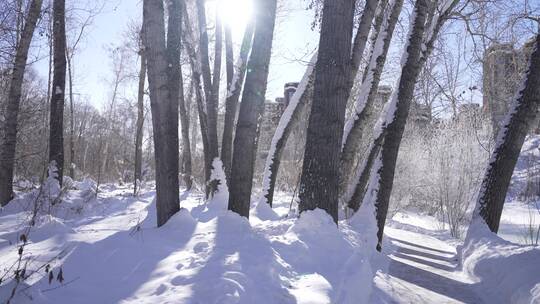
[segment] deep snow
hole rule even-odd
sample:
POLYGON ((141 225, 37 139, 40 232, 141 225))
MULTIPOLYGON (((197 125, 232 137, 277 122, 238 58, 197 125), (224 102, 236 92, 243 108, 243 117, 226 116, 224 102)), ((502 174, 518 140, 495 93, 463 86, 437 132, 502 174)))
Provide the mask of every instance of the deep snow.
MULTIPOLYGON (((32 229, 28 230, 32 207, 38 191, 19 193, 16 199, 0 211, 0 301, 7 299, 15 286, 12 273, 16 268, 22 233, 29 238, 22 255, 22 264, 28 261, 26 275, 31 274, 18 285, 13 303, 311 303, 540 303, 540 251, 538 247, 524 245, 528 227, 537 227, 540 222, 540 213, 521 199, 530 165, 528 158, 540 159, 540 136, 527 141, 516 170, 501 222, 499 237, 478 226, 465 243, 452 238, 437 219, 418 211, 406 210, 397 213, 387 224, 382 253, 376 253, 374 207, 367 203, 350 220, 342 220, 336 228, 330 216, 320 210, 307 212, 298 219, 289 195, 277 192, 273 210, 265 204, 253 204, 249 221, 227 210, 227 191, 223 183, 214 199, 205 203, 201 194, 186 192, 181 193, 181 211, 160 228, 156 228, 154 192, 152 183, 143 187, 138 197, 133 197, 131 185, 102 185, 96 199, 93 181, 74 182, 73 189, 65 192, 61 203, 50 206, 44 196, 54 197, 60 190, 49 180, 49 191, 41 192, 42 205, 32 229), (50 285, 45 267, 48 263, 54 275, 50 285), (55 280, 61 267, 64 281, 55 280)), ((222 180, 223 176, 220 163, 216 163, 213 178, 222 180)))

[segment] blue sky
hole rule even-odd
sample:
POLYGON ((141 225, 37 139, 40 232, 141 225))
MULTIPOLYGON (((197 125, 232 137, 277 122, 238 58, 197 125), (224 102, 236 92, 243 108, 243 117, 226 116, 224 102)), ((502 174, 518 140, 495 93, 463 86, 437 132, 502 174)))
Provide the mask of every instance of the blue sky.
MULTIPOLYGON (((107 46, 120 44, 124 39, 128 24, 133 20, 141 20, 142 1, 136 0, 112 0, 106 2, 102 12, 95 19, 80 45, 74 59, 74 92, 100 109, 108 98, 110 87, 105 80, 111 75, 111 61, 107 50, 107 46)), ((281 7, 276 24, 274 44, 268 85, 267 98, 272 100, 282 95, 284 82, 298 81, 302 78, 305 68, 305 61, 309 60, 308 52, 316 47, 318 39, 318 32, 311 30, 311 23, 313 19, 313 13, 305 9, 306 1, 282 1, 287 3, 285 7, 281 7)), ((233 14, 229 9, 228 18, 236 24, 233 33, 235 41, 239 44, 242 37, 243 30, 233 14)), ((46 57, 34 65, 43 78, 47 78, 48 61, 46 57)), ((240 5, 244 0, 226 0, 228 6, 240 5)), ((45 47, 40 52, 46 52, 45 47)))

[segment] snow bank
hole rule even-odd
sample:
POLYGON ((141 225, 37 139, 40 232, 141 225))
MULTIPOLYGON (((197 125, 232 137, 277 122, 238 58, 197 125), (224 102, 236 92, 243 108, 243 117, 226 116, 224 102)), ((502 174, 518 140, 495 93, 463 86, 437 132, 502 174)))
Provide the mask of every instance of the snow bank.
POLYGON ((463 271, 470 276, 477 282, 478 294, 484 298, 487 303, 540 303, 540 248, 536 247, 518 245, 504 240, 488 230, 485 224, 477 222, 471 226, 463 247, 457 252, 460 252, 463 271))

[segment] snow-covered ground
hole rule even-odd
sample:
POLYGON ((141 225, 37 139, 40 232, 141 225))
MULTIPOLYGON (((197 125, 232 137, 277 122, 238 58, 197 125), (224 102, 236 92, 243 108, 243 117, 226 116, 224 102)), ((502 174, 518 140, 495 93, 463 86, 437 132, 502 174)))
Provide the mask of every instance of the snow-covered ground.
MULTIPOLYGON (((343 303, 540 303, 540 248, 528 245, 532 229, 540 225, 540 215, 531 201, 525 202, 519 197, 527 180, 528 165, 522 156, 517 167, 509 197, 504 209, 498 236, 481 231, 465 242, 453 239, 436 218, 417 211, 401 211, 388 221, 382 253, 375 252, 373 224, 370 214, 360 214, 335 226, 330 216, 319 210, 304 213, 299 219, 291 207, 291 196, 281 193, 276 194, 273 210, 264 204, 252 206, 250 221, 226 210, 227 195, 223 189, 207 204, 200 193, 182 192, 181 197, 181 211, 175 215, 161 228, 156 228, 156 222, 153 184, 148 184, 135 198, 130 185, 102 185, 96 199, 91 181, 76 182, 73 189, 63 193, 62 202, 51 205, 45 201, 34 220, 35 226, 29 228, 37 191, 22 193, 0 212, 0 301, 4 302, 15 291, 12 303, 343 303), (18 284, 13 278, 18 268, 20 279, 18 284)), ((539 139, 532 138, 524 147, 524 155, 533 155, 537 161, 539 139)))
MULTIPOLYGON (((299 219, 289 215, 290 196, 278 195, 273 211, 265 206, 253 207, 249 221, 226 210, 224 197, 218 197, 206 205, 199 193, 182 193, 182 210, 161 228, 155 228, 154 190, 145 190, 137 197, 133 197, 129 186, 105 185, 97 200, 87 189, 68 191, 61 204, 51 208, 52 215, 41 215, 28 234, 28 245, 24 248, 23 261, 29 260, 28 271, 39 269, 18 286, 13 303, 461 303, 500 303, 496 300, 488 302, 480 288, 490 288, 474 277, 469 265, 464 272, 456 256, 455 245, 460 243, 441 230, 435 218, 406 212, 397 214, 386 229, 386 240, 384 252, 370 259, 367 238, 361 227, 341 221, 338 229, 330 217, 320 210, 306 213, 299 219), (52 283, 43 267, 49 263, 53 274, 52 283), (64 280, 62 284, 56 279, 61 266, 64 280)), ((10 204, 0 212, 0 265, 3 275, 17 260, 21 234, 25 232, 29 217, 23 196, 17 204, 10 204)), ((0 299, 8 299, 15 283, 4 278, 0 291, 0 299)), ((532 252, 536 265, 519 265, 537 271, 533 274, 540 281, 537 268, 540 263, 539 251, 532 252)), ((507 206, 513 215, 519 213, 523 207, 517 204, 507 206)), ((512 246, 514 252, 522 252, 533 247, 512 246)))

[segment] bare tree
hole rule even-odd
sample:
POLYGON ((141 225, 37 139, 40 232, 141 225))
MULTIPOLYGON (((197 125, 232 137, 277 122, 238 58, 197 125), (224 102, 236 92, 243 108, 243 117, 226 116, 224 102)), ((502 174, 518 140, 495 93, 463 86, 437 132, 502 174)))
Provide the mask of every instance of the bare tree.
MULTIPOLYGON (((373 166, 379 153, 385 137, 385 129, 381 132, 376 132, 369 147, 362 163, 358 168, 353 178, 349 184, 345 199, 349 207, 356 211, 365 197, 367 186, 370 179, 370 175, 373 166)), ((427 23, 429 30, 425 32, 423 39, 423 45, 418 65, 421 70, 433 50, 436 39, 442 27, 458 4, 460 0, 447 0, 444 2, 434 4, 427 10, 429 11, 427 23), (436 14, 431 14, 436 12, 436 14)))
MULTIPOLYGON (((343 138, 343 145, 341 159, 341 174, 340 193, 344 196, 344 200, 348 201, 347 187, 354 170, 354 160, 359 151, 363 133, 372 121, 372 118, 376 113, 375 101, 377 96, 380 80, 386 61, 387 54, 392 40, 394 30, 399 18, 403 4, 403 0, 396 0, 390 9, 386 10, 382 7, 380 13, 383 19, 380 32, 377 35, 373 45, 373 50, 367 67, 366 68, 365 78, 360 88, 360 93, 355 105, 355 111, 351 120, 347 121, 343 138)), ((354 210, 356 206, 351 206, 354 210)))
POLYGON ((23 82, 30 45, 37 22, 40 15, 42 0, 32 0, 26 20, 16 52, 10 83, 4 122, 3 127, 3 136, 0 151, 0 201, 1 207, 5 205, 12 199, 13 185, 14 162, 16 147, 19 109, 23 82))
POLYGON ((66 76, 66 41, 65 18, 65 0, 54 0, 53 7, 53 51, 54 49, 53 61, 54 69, 52 87, 52 95, 50 109, 50 124, 49 147, 49 162, 54 164, 58 170, 58 182, 62 185, 64 162, 64 151, 63 120, 66 76))
POLYGON ((136 124, 135 147, 134 177, 134 196, 137 192, 137 187, 140 180, 142 180, 142 147, 144 120, 144 101, 146 74, 146 56, 144 46, 142 42, 143 40, 143 32, 141 29, 139 43, 139 47, 140 67, 138 77, 137 108, 137 120, 136 124))
POLYGON ((368 195, 373 195, 375 199, 376 214, 378 226, 378 230, 377 234, 379 241, 377 245, 377 250, 381 249, 383 234, 393 182, 396 162, 398 152, 414 91, 416 80, 420 71, 421 65, 420 65, 428 4, 427 0, 416 0, 414 10, 414 19, 412 23, 408 40, 408 45, 403 55, 403 65, 397 91, 386 108, 385 119, 383 127, 385 133, 384 140, 380 153, 378 165, 373 168, 376 180, 372 183, 373 187, 368 195))
MULTIPOLYGON (((170 41, 166 46, 163 1, 143 0, 143 21, 144 43, 148 65, 147 69, 151 104, 156 169, 156 195, 157 225, 161 226, 166 223, 169 218, 179 210, 178 156, 178 100, 173 100, 170 93, 169 80, 173 67, 169 67, 168 57, 169 52, 167 46, 179 46, 180 41, 170 41)), ((170 4, 169 27, 174 31, 180 31, 180 20, 181 9, 179 0, 172 0, 170 4)), ((180 33, 173 35, 175 39, 180 37, 180 33)))
MULTIPOLYGON (((225 104, 225 111, 223 131, 222 135, 221 158, 228 181, 230 180, 230 174, 232 158, 232 150, 234 127, 238 103, 242 89, 243 82, 245 77, 247 62, 250 51, 253 38, 254 26, 253 20, 250 20, 246 26, 242 42, 238 59, 232 79, 228 80, 227 94, 225 104)), ((226 37, 226 50, 230 48, 230 52, 226 52, 227 56, 227 64, 233 60, 232 55, 232 41, 226 37)), ((230 74, 229 68, 231 67, 227 67, 228 75, 230 74)))
POLYGON ((212 163, 215 158, 219 156, 219 152, 217 132, 217 119, 219 92, 220 70, 221 65, 222 33, 219 17, 216 26, 216 40, 215 55, 220 57, 214 59, 214 72, 213 77, 210 69, 209 52, 209 44, 205 8, 205 0, 196 0, 198 17, 199 39, 199 51, 202 76, 204 87, 206 106, 207 149, 205 149, 206 157, 206 196, 211 195, 215 188, 215 185, 211 185, 209 180, 212 167, 212 163))
POLYGON ((473 222, 482 218, 492 232, 497 233, 507 191, 514 169, 516 163, 526 136, 536 118, 540 104, 540 35, 536 35, 534 50, 531 56, 529 67, 522 85, 501 129, 498 134, 496 146, 492 155, 483 180, 475 211, 473 215, 473 222))
POLYGON ((257 2, 256 21, 253 45, 247 68, 246 82, 244 88, 236 130, 231 170, 230 193, 228 205, 228 209, 234 211, 242 216, 249 217, 249 211, 253 178, 254 163, 257 146, 257 125, 265 99, 275 22, 277 0, 263 0, 257 2))
POLYGON ((300 199, 300 212, 320 208, 329 213, 337 224, 338 218, 339 162, 346 106, 348 95, 347 84, 349 80, 349 74, 342 72, 349 70, 353 24, 354 0, 324 0, 317 64, 315 68, 314 91, 313 102, 308 126, 304 161, 302 171, 299 195, 300 199))

